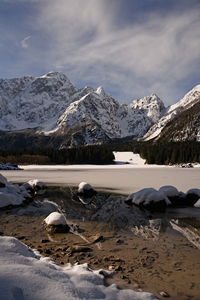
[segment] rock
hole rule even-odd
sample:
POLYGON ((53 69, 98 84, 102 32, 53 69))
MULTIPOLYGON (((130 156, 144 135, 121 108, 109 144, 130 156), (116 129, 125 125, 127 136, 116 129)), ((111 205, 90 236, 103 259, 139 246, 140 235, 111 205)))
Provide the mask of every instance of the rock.
POLYGON ((116 268, 112 265, 111 265, 108 267, 109 271, 114 271, 115 269, 116 268))
POLYGON ((200 198, 200 189, 191 189, 187 191, 186 196, 186 201, 188 206, 193 206, 200 198))
POLYGON ((116 244, 124 244, 124 240, 118 239, 116 240, 116 244))
POLYGON ((80 196, 82 196, 86 198, 90 198, 97 194, 97 193, 90 184, 89 184, 85 182, 81 182, 78 187, 78 193, 76 193, 80 196))
POLYGON ((90 252, 93 250, 89 247, 83 246, 73 246, 72 245, 71 250, 72 255, 73 253, 82 252, 90 252))
POLYGON ((68 233, 70 229, 70 228, 67 224, 65 225, 46 225, 45 228, 47 232, 51 234, 58 233, 68 233))
POLYGON ((46 239, 43 239, 42 238, 41 243, 48 243, 50 241, 46 239))
POLYGON ((66 219, 64 215, 58 212, 53 212, 47 216, 44 220, 44 222, 48 225, 66 225, 67 223, 66 219))
POLYGON ((52 251, 49 249, 45 249, 44 252, 46 254, 50 254, 48 255, 52 254, 52 251))
POLYGON ((31 187, 32 187, 33 190, 37 192, 46 188, 46 184, 43 182, 38 180, 38 179, 34 179, 27 182, 27 184, 31 187))
POLYGON ((4 188, 6 185, 4 183, 0 182, 0 188, 4 188))
POLYGON ((94 236, 93 239, 92 243, 94 244, 99 242, 103 242, 105 240, 103 236, 101 235, 96 235, 98 236, 94 236))
POLYGON ((118 265, 118 266, 115 267, 115 271, 122 271, 124 269, 122 267, 118 265))
POLYGON ((70 228, 68 224, 67 223, 65 216, 63 214, 56 212, 54 212, 52 213, 44 219, 45 225, 46 230, 50 233, 65 233, 69 232, 70 228))
POLYGON ((0 188, 4 188, 7 184, 8 183, 6 178, 1 174, 0 175, 0 188))
POLYGON ((170 296, 167 292, 163 291, 162 290, 159 294, 163 297, 170 297, 170 296))
POLYGON ((162 191, 158 191, 152 188, 145 188, 143 189, 138 191, 138 192, 130 194, 126 200, 126 203, 130 203, 130 200, 132 200, 132 204, 133 204, 140 207, 140 208, 144 208, 148 210, 162 210, 166 208, 167 206, 171 204, 169 200, 166 195, 162 191))

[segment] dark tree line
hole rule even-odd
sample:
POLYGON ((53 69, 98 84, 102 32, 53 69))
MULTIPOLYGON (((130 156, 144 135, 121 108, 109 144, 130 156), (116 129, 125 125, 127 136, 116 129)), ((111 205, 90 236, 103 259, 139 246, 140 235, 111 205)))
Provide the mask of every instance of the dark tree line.
POLYGON ((200 143, 198 142, 180 142, 158 143, 149 143, 145 142, 147 143, 141 143, 133 147, 133 152, 138 153, 140 154, 142 158, 146 159, 147 163, 150 164, 175 164, 193 162, 200 162, 200 143))
POLYGON ((47 148, 22 149, 2 150, 0 148, 0 162, 5 163, 9 162, 15 164, 109 164, 113 162, 114 158, 113 151, 131 151, 135 153, 139 153, 147 162, 149 164, 174 164, 192 162, 200 162, 200 143, 195 141, 185 142, 170 142, 166 143, 150 142, 139 142, 126 140, 122 142, 115 141, 111 143, 102 145, 94 145, 63 149, 47 148))
POLYGON ((88 164, 105 164, 112 163, 114 158, 112 150, 100 145, 95 145, 93 146, 89 146, 73 148, 63 149, 59 150, 50 148, 20 149, 14 150, 15 149, 9 150, 0 150, 0 162, 4 163, 8 162, 16 164, 88 164))

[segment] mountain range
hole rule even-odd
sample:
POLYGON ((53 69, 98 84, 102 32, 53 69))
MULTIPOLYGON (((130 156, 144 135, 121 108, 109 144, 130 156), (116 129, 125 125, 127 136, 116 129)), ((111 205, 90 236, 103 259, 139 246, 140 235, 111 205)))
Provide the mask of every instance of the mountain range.
POLYGON ((195 87, 178 102, 167 108, 159 97, 155 94, 131 101, 130 104, 121 104, 111 96, 106 93, 102 87, 95 89, 91 87, 77 88, 72 84, 65 74, 58 72, 51 72, 40 77, 26 76, 20 78, 6 79, 0 79, 0 139, 1 147, 32 147, 36 144, 40 146, 45 145, 61 148, 77 146, 98 143, 109 142, 110 140, 128 137, 135 139, 149 140, 151 139, 186 140, 191 139, 200 141, 200 85, 195 87))

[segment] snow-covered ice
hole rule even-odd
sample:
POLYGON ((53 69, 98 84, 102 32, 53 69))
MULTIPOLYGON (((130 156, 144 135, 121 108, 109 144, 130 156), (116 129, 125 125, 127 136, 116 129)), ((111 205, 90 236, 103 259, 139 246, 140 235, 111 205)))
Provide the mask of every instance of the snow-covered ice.
POLYGON ((60 267, 56 265, 48 258, 42 257, 33 251, 15 238, 9 237, 0 237, 0 262, 1 266, 0 271, 0 290, 1 300, 23 300, 27 299, 32 300, 39 300, 43 299, 54 300, 62 300, 66 299, 70 300, 91 299, 95 300, 99 299, 116 300, 155 300, 158 298, 152 294, 144 292, 136 292, 132 290, 119 290, 114 284, 110 286, 104 286, 104 279, 103 272, 99 271, 94 271, 88 268, 87 264, 77 265, 73 266, 69 264, 64 267, 60 267))

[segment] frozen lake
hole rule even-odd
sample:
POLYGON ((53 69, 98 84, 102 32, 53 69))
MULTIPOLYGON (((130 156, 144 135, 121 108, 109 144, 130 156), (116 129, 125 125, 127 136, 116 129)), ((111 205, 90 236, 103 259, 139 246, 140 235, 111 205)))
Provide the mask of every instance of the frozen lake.
POLYGON ((77 185, 82 181, 88 182, 98 189, 101 188, 105 190, 126 194, 136 191, 145 187, 152 187, 157 189, 161 186, 166 185, 172 185, 184 192, 191 188, 200 188, 200 168, 194 168, 188 169, 184 168, 159 166, 155 167, 151 166, 139 166, 141 167, 127 165, 117 166, 101 166, 78 165, 74 166, 27 166, 25 170, 19 171, 2 171, 0 172, 9 180, 13 182, 24 182, 35 178, 45 182, 46 183, 52 185, 77 185))

